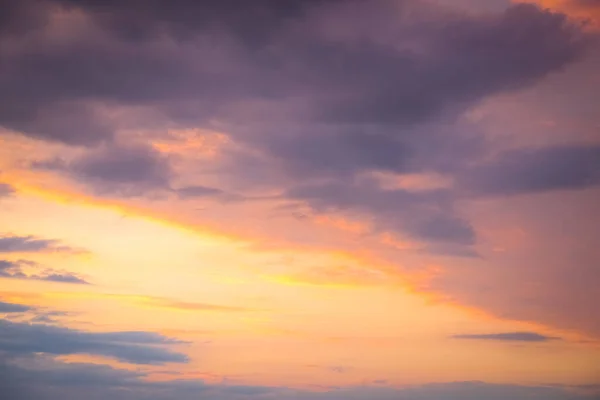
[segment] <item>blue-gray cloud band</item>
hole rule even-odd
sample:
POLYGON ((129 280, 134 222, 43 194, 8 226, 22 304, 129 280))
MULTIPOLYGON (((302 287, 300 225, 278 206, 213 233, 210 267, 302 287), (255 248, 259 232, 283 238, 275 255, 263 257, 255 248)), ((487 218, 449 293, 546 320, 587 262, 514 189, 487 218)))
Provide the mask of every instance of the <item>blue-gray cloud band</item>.
POLYGON ((115 358, 121 361, 137 364, 185 363, 189 360, 186 355, 164 348, 165 345, 182 343, 176 340, 151 332, 116 332, 94 333, 50 325, 13 322, 0 319, 0 351, 13 356, 26 355, 37 353, 53 355, 86 354, 115 358))

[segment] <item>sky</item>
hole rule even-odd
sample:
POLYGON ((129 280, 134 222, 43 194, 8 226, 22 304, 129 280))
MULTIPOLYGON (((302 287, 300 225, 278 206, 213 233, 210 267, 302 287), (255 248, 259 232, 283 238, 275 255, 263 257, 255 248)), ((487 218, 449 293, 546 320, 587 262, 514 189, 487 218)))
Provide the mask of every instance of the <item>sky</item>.
POLYGON ((112 399, 117 400, 506 400, 592 400, 600 398, 600 113, 600 2, 596 0, 168 0, 1 0, 0 5, 0 391, 6 400, 112 399))

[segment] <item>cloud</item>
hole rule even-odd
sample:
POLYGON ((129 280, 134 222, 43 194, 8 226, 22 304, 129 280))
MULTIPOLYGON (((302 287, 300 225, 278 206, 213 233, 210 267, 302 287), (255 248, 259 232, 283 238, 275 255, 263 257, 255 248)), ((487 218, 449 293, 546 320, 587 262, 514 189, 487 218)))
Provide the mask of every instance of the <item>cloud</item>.
MULTIPOLYGON (((110 2, 100 7, 93 1, 39 0, 44 19, 16 6, 10 9, 22 17, 23 30, 10 33, 30 38, 19 50, 2 55, 8 68, 0 81, 0 102, 10 105, 0 112, 0 124, 25 135, 77 145, 97 146, 77 159, 37 167, 60 171, 89 186, 102 195, 139 195, 170 188, 174 173, 167 158, 149 146, 118 144, 114 139, 134 130, 181 128, 209 128, 217 120, 238 146, 226 152, 219 172, 250 187, 262 185, 262 176, 248 164, 279 180, 269 182, 293 199, 305 201, 314 208, 343 206, 372 218, 379 230, 392 230, 425 241, 452 254, 469 254, 473 252, 436 245, 441 243, 456 247, 472 246, 477 240, 473 227, 456 212, 451 194, 440 192, 419 198, 400 191, 386 192, 353 181, 357 174, 374 170, 401 173, 433 172, 457 167, 481 150, 481 138, 449 127, 465 109, 487 97, 527 87, 581 58, 588 46, 583 33, 563 15, 522 4, 486 15, 461 13, 419 1, 340 2, 336 1, 261 0, 240 4, 230 1, 152 3, 140 8, 136 1, 110 2), (82 18, 87 24, 75 23, 57 45, 48 45, 60 7, 63 18, 82 18), (146 111, 147 118, 123 118, 133 109, 146 111), (331 178, 330 189, 314 186, 314 179, 331 178), (332 192, 338 189, 355 197, 351 202, 332 192)), ((224 196, 214 188, 197 186, 175 189, 180 197, 224 196)))
MULTIPOLYGON (((525 86, 577 59, 583 49, 577 30, 559 14, 552 14, 529 5, 514 5, 504 13, 483 17, 444 12, 420 3, 377 1, 367 5, 354 2, 284 0, 280 2, 265 0, 244 4, 184 1, 167 5, 160 2, 140 8, 135 1, 112 2, 100 8, 93 2, 40 0, 40 13, 79 9, 91 22, 88 28, 49 50, 45 45, 44 29, 33 35, 28 48, 5 54, 7 69, 0 87, 7 104, 0 116, 0 121, 9 128, 34 136, 77 144, 89 144, 112 139, 111 127, 103 127, 94 111, 94 104, 152 106, 179 124, 206 124, 210 119, 224 117, 232 122, 240 119, 239 108, 257 101, 265 102, 271 110, 292 109, 293 122, 308 121, 301 129, 306 140, 323 138, 321 155, 313 156, 321 165, 325 156, 332 164, 347 168, 347 156, 335 144, 358 156, 357 163, 401 167, 393 148, 403 148, 400 126, 425 121, 452 107, 461 108, 488 95, 525 86), (344 130, 346 124, 373 124, 387 133, 382 137, 344 130), (335 126, 340 133, 334 138, 308 132, 318 127, 315 123, 335 126), (165 36, 174 40, 176 46, 167 46, 158 39, 165 36), (206 34, 212 36, 218 46, 201 42, 206 34), (334 22, 338 30, 328 29, 334 22), (520 40, 525 33, 530 40, 520 40), (410 14, 415 20, 404 18, 410 14)), ((288 143, 281 142, 270 149, 289 151, 303 139, 294 136, 288 143)), ((260 113, 242 119, 255 127, 260 113)), ((45 30, 53 30, 52 14, 47 14, 45 30)), ((26 26, 32 13, 23 13, 21 23, 26 26)), ((297 160, 307 154, 293 154, 297 160)))
POLYGON ((64 283, 83 284, 90 284, 87 281, 73 274, 68 273, 64 272, 52 272, 42 276, 35 276, 35 278, 28 278, 31 279, 36 279, 54 282, 64 283))
POLYGON ((337 211, 357 211, 372 217, 378 230, 404 232, 416 239, 437 243, 445 243, 461 246, 468 246, 473 244, 475 240, 475 232, 468 222, 453 213, 453 201, 450 190, 437 190, 426 192, 412 192, 404 189, 390 190, 382 190, 371 182, 359 183, 348 183, 332 182, 327 183, 298 186, 289 190, 287 196, 300 200, 304 200, 318 212, 337 211))
POLYGON ((217 188, 198 185, 194 185, 190 186, 183 186, 173 190, 182 199, 197 199, 201 198, 206 199, 214 199, 223 202, 233 202, 251 200, 260 200, 263 198, 254 198, 228 192, 217 188))
POLYGON ((537 193, 559 190, 576 190, 600 185, 600 146, 561 146, 512 150, 500 154, 492 161, 476 166, 471 170, 458 177, 466 190, 477 195, 496 196, 503 195, 507 196, 520 194, 537 193))
POLYGON ((75 363, 71 364, 54 361, 43 360, 39 365, 30 365, 26 367, 5 361, 0 364, 1 387, 12 389, 12 400, 22 400, 29 399, 33 397, 57 400, 50 392, 60 387, 68 393, 74 393, 82 389, 90 390, 91 389, 103 391, 105 394, 116 388, 127 386, 134 388, 139 384, 137 379, 143 377, 143 373, 133 371, 119 370, 103 365, 75 363))
POLYGON ((9 278, 14 278, 25 279, 29 276, 22 272, 21 265, 35 265, 35 263, 31 263, 27 261, 16 261, 0 260, 0 277, 9 278))
POLYGON ((68 363, 52 360, 36 358, 22 360, 18 363, 0 362, 0 387, 12 389, 13 396, 10 400, 24 400, 32 397, 41 400, 56 400, 64 398, 84 396, 92 400, 111 398, 118 400, 166 400, 174 398, 185 400, 197 399, 199 395, 217 399, 263 398, 281 393, 295 392, 289 389, 264 386, 239 385, 227 384, 222 385, 205 383, 201 380, 187 379, 164 381, 151 381, 147 372, 112 368, 105 365, 78 363, 68 363))
POLYGON ((185 363, 189 359, 183 354, 156 346, 180 343, 179 341, 151 332, 105 332, 101 333, 89 332, 55 326, 12 322, 5 320, 0 320, 0 351, 16 356, 37 353, 43 353, 53 355, 84 354, 98 355, 114 358, 121 361, 137 364, 185 363))
POLYGON ((84 251, 83 250, 64 245, 59 240, 53 239, 42 239, 32 235, 24 236, 6 234, 0 237, 0 253, 26 253, 49 252, 69 253, 78 254, 84 251))
POLYGON ((15 193, 15 189, 10 185, 5 183, 0 183, 0 198, 9 196, 15 193))
POLYGON ((53 310, 42 307, 37 307, 14 303, 0 301, 0 314, 8 314, 5 318, 9 319, 14 317, 21 321, 25 320, 31 323, 38 323, 51 324, 58 323, 56 317, 62 317, 70 315, 69 313, 63 311, 53 310))
POLYGON ((86 280, 74 274, 68 272, 55 270, 50 268, 43 268, 36 263, 24 260, 12 261, 4 260, 0 260, 0 278, 7 278, 35 280, 54 282, 76 284, 90 284, 86 280), (39 271, 32 273, 25 270, 30 270, 39 271))
POLYGON ((59 323, 60 322, 55 318, 60 317, 65 317, 71 315, 70 313, 62 311, 52 310, 37 309, 35 315, 29 321, 30 323, 51 324, 59 323))
POLYGON ((146 191, 158 189, 164 190, 169 189, 171 175, 172 175, 170 163, 160 152, 149 146, 141 145, 112 145, 101 147, 90 151, 81 156, 70 161, 66 161, 59 159, 33 162, 32 166, 37 169, 52 170, 64 173, 81 182, 90 186, 99 193, 104 194, 138 195, 146 191))
POLYGON ((540 6, 558 10, 574 17, 583 19, 589 22, 594 29, 600 27, 600 3, 596 0, 525 0, 525 1, 539 4, 540 6))
POLYGON ((452 338, 459 339, 485 340, 498 341, 506 341, 529 342, 544 342, 554 340, 558 340, 561 338, 548 336, 540 334, 533 332, 509 332, 507 333, 477 334, 461 334, 452 336, 452 338))
POLYGON ((216 188, 203 186, 187 186, 176 189, 178 195, 183 198, 191 198, 206 197, 219 196, 225 193, 221 190, 216 188))
MULTIPOLYGON (((315 78, 316 87, 304 81, 308 106, 301 113, 302 121, 297 121, 293 112, 287 122, 248 126, 238 135, 240 140, 268 155, 276 165, 297 179, 301 177, 345 176, 371 169, 406 173, 444 167, 447 162, 459 163, 481 150, 475 137, 448 130, 445 126, 453 124, 455 116, 472 104, 488 96, 529 86, 536 80, 576 59, 582 50, 575 31, 561 15, 541 11, 533 6, 517 5, 492 18, 460 17, 417 6, 415 10, 405 4, 406 13, 415 11, 410 18, 416 20, 414 25, 394 18, 396 10, 366 6, 361 7, 353 3, 322 23, 335 23, 341 33, 332 39, 325 32, 317 44, 312 36, 307 37, 298 51, 301 56, 299 61, 315 78), (531 28, 532 42, 525 44, 520 33, 531 28), (403 43, 402 36, 413 37, 416 43, 403 43), (379 30, 385 30, 389 38, 379 36, 379 30), (559 42, 546 42, 556 34, 559 42), (357 20, 361 21, 360 29, 355 25, 357 20)), ((296 57, 293 46, 286 55, 296 57)))
POLYGON ((43 3, 39 4, 39 7, 29 7, 32 5, 30 2, 14 0, 8 0, 3 3, 3 12, 0 18, 0 34, 4 35, 9 34, 21 34, 30 30, 37 29, 42 26, 47 22, 46 16, 49 11, 47 5, 43 3))
POLYGON ((122 185, 133 184, 142 185, 150 187, 160 187, 168 184, 169 167, 166 161, 161 158, 158 152, 149 147, 133 146, 129 147, 112 147, 93 152, 71 163, 69 167, 70 172, 82 180, 94 180, 108 184, 122 185))
POLYGON ((84 396, 91 400, 98 400, 108 398, 119 400, 166 400, 170 399, 191 400, 201 397, 219 400, 257 399, 275 398, 285 400, 405 400, 415 399, 430 400, 450 399, 477 400, 483 399, 498 400, 508 399, 521 400, 540 398, 550 400, 594 400, 594 392, 588 395, 568 390, 559 386, 527 386, 490 384, 482 382, 454 382, 395 388, 383 385, 352 387, 327 388, 317 391, 310 391, 279 387, 226 384, 213 384, 197 380, 151 381, 144 372, 117 369, 102 365, 53 361, 37 362, 33 360, 26 360, 18 364, 6 362, 0 364, 0 387, 11 390, 11 400, 22 400, 33 398, 40 400, 56 400, 64 398, 76 398, 84 396))
POLYGON ((0 124, 6 128, 18 132, 25 132, 30 136, 37 139, 49 139, 74 145, 84 145, 89 146, 112 140, 117 127, 110 122, 109 116, 103 114, 100 110, 100 106, 87 102, 57 102, 53 104, 44 104, 44 99, 29 99, 28 101, 7 103, 0 110, 0 124))
POLYGON ((157 2, 141 8, 135 0, 109 3, 108 7, 100 7, 92 1, 60 0, 58 3, 71 7, 79 8, 87 13, 109 31, 124 40, 138 41, 152 39, 161 34, 166 34, 181 40, 200 31, 221 27, 220 23, 240 37, 244 37, 248 44, 259 42, 261 38, 267 38, 274 34, 285 20, 301 16, 307 8, 330 2, 332 0, 310 0, 306 1, 294 0, 257 0, 251 5, 241 5, 234 0, 209 0, 200 4, 190 0, 185 0, 169 4, 157 2), (135 27, 128 24, 133 20, 139 21, 135 27))
POLYGON ((0 313, 20 313, 30 311, 32 308, 28 306, 19 304, 11 303, 4 302, 0 301, 0 313))

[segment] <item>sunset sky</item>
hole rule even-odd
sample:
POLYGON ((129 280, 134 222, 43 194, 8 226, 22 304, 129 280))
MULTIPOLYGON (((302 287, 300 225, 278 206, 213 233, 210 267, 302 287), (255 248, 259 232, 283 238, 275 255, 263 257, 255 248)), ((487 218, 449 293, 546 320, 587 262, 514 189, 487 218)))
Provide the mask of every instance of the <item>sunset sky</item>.
POLYGON ((0 0, 0 399, 13 400, 262 400, 600 400, 600 1, 590 0, 83 0, 0 0))

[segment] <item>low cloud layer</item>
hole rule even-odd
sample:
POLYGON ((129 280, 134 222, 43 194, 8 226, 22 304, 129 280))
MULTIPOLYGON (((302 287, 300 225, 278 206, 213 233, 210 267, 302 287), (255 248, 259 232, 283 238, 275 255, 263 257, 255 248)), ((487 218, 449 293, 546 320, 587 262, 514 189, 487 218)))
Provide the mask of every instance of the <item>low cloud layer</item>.
POLYGON ((0 253, 30 253, 47 252, 70 253, 79 253, 84 252, 83 250, 68 246, 55 239, 44 239, 30 235, 28 236, 22 236, 7 234, 3 235, 0 235, 0 253))
POLYGON ((34 397, 40 400, 60 400, 66 395, 83 395, 92 400, 108 398, 119 400, 162 400, 173 399, 190 400, 202 397, 218 400, 263 399, 274 398, 288 400, 360 400, 364 399, 383 400, 408 400, 416 398, 426 400, 444 400, 449 399, 478 400, 482 399, 499 400, 511 399, 522 400, 541 398, 548 400, 592 400, 596 394, 584 394, 558 387, 548 386, 526 386, 489 384, 481 382, 456 382, 394 388, 375 384, 345 388, 324 388, 315 392, 281 387, 255 386, 236 384, 212 384, 197 380, 182 380, 155 382, 145 380, 145 373, 115 369, 106 366, 77 363, 69 364, 57 362, 40 366, 20 366, 8 363, 0 364, 1 387, 12 396, 10 400, 24 400, 34 397))
POLYGON ((475 334, 461 334, 452 336, 452 338, 458 339, 475 340, 507 341, 522 342, 545 342, 553 340, 559 340, 560 338, 548 336, 533 332, 507 332, 505 333, 475 334))
POLYGON ((13 356, 19 356, 40 353, 52 355, 86 354, 110 357, 125 362, 136 364, 153 364, 158 365, 166 363, 184 363, 189 360, 185 355, 159 346, 182 343, 176 340, 151 332, 107 332, 101 333, 89 332, 49 325, 12 322, 5 320, 0 320, 0 351, 13 356))
POLYGON ((23 260, 14 261, 0 260, 0 277, 5 278, 36 280, 52 282, 78 284, 90 284, 86 280, 72 273, 57 270, 50 268, 45 268, 34 262, 23 260))
POLYGON ((0 301, 0 313, 20 313, 30 311, 32 308, 28 306, 19 304, 4 302, 0 301))

